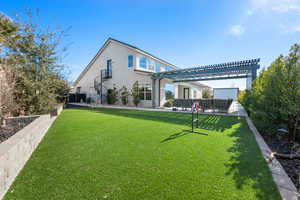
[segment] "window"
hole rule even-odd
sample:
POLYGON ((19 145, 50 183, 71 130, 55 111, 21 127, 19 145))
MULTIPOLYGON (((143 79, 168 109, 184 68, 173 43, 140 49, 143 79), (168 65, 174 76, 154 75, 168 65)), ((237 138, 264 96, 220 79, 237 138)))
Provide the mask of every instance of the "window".
POLYGON ((133 55, 129 55, 128 58, 128 66, 129 68, 133 66, 133 55))
POLYGON ((164 87, 166 100, 173 99, 174 99, 174 96, 175 88, 173 84, 165 84, 165 89, 164 87))
POLYGON ((148 83, 145 87, 145 99, 147 100, 151 100, 152 90, 150 83, 149 85, 148 83))
POLYGON ((146 88, 142 87, 140 88, 139 89, 139 94, 140 100, 145 100, 145 89, 146 88))
POLYGON ((160 63, 156 63, 155 68, 155 72, 160 72, 161 71, 160 68, 160 66, 161 68, 160 63))
POLYGON ((147 69, 147 58, 143 56, 141 56, 139 62, 140 62, 139 65, 142 69, 143 68, 147 69))
POLYGON ((152 71, 154 71, 155 66, 155 62, 153 60, 149 59, 149 64, 148 69, 152 71))
POLYGON ((107 63, 106 76, 108 77, 112 77, 112 61, 110 58, 108 61, 107 59, 107 63))
POLYGON ((173 69, 171 67, 167 66, 165 66, 165 71, 171 71, 173 69))
POLYGON ((195 90, 193 90, 193 98, 196 99, 197 97, 197 91, 195 90))
POLYGON ((150 84, 143 84, 145 85, 141 85, 143 86, 139 88, 139 94, 140 100, 151 100, 152 98, 151 99, 152 93, 152 88, 150 84))

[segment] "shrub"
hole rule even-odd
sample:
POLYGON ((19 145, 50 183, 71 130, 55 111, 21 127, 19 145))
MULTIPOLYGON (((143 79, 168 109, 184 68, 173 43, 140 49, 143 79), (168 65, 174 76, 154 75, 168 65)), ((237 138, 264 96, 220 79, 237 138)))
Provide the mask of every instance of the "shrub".
POLYGON ((133 85, 132 89, 131 94, 133 98, 133 102, 135 106, 139 106, 138 105, 140 102, 139 89, 139 85, 137 80, 133 85))
POLYGON ((168 101, 167 99, 167 103, 166 101, 163 106, 166 107, 172 107, 174 104, 174 100, 173 99, 169 99, 168 101))
POLYGON ((124 85, 120 90, 122 104, 125 105, 129 104, 128 103, 128 98, 130 94, 129 93, 126 87, 124 85))
POLYGON ((250 90, 244 90, 240 92, 238 97, 238 101, 242 106, 243 104, 243 106, 249 115, 250 115, 250 109, 249 109, 251 102, 251 95, 250 97, 251 93, 250 90))
POLYGON ((118 96, 118 92, 115 86, 114 85, 113 89, 108 89, 107 92, 107 100, 108 104, 115 104, 117 101, 118 96))
POLYGON ((91 97, 89 97, 86 99, 86 103, 89 104, 93 103, 93 101, 91 97))

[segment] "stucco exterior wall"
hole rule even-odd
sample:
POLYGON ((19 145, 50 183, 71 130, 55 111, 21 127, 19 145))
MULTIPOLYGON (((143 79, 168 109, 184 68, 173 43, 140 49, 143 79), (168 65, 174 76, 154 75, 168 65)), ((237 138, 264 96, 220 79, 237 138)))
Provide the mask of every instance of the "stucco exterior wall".
MULTIPOLYGON (((112 60, 112 78, 106 80, 103 85, 104 86, 104 90, 113 88, 115 86, 118 90, 124 86, 130 91, 133 85, 137 80, 141 84, 147 84, 152 85, 151 74, 149 73, 136 71, 140 69, 139 67, 139 59, 140 53, 129 48, 117 42, 111 41, 105 48, 99 56, 94 61, 86 72, 82 77, 76 84, 72 92, 75 92, 77 87, 81 87, 80 93, 85 93, 89 97, 93 98, 98 103, 100 102, 100 98, 97 94, 94 88, 94 81, 97 76, 100 76, 100 71, 105 68, 106 70, 107 60, 112 60), (128 56, 133 54, 133 66, 129 68, 128 65, 128 56)), ((162 79, 160 82, 160 106, 162 106, 166 101, 164 88, 166 83, 172 83, 172 81, 167 79, 162 79)), ((138 106, 145 107, 152 107, 152 100, 142 100, 138 106)), ((132 97, 129 97, 129 106, 133 106, 132 97)), ((157 60, 154 61, 160 63, 161 66, 165 66, 166 64, 157 60)), ((143 55, 144 56, 153 59, 149 56, 143 55)), ((190 87, 193 87, 189 84, 186 84, 190 87)))
MULTIPOLYGON (((128 68, 128 56, 132 55, 136 58, 138 54, 134 51, 130 49, 113 42, 111 42, 105 49, 102 53, 95 61, 89 69, 85 74, 79 81, 75 86, 75 90, 77 87, 81 87, 81 93, 86 93, 88 97, 90 96, 96 99, 96 92, 94 88, 94 81, 97 76, 100 76, 100 71, 105 68, 106 70, 107 60, 112 59, 112 78, 108 79, 104 82, 104 87, 109 90, 115 86, 118 90, 124 86, 130 91, 133 85, 137 80, 141 84, 152 84, 150 74, 135 71, 135 67, 137 64, 137 60, 138 59, 133 59, 133 67, 128 68)), ((139 106, 148 107, 152 106, 151 100, 142 100, 139 106)), ((131 98, 129 102, 132 106, 131 98)))

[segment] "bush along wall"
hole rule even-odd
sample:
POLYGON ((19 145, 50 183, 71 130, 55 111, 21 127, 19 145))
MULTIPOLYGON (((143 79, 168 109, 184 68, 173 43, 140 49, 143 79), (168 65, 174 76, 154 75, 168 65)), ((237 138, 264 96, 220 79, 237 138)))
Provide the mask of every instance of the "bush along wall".
POLYGON ((107 103, 110 104, 116 104, 118 100, 118 92, 116 87, 114 85, 113 89, 108 89, 107 92, 107 103))
POLYGON ((290 139, 294 140, 299 133, 300 121, 300 46, 296 44, 291 49, 288 56, 284 56, 280 55, 269 67, 262 71, 258 77, 254 82, 250 91, 246 91, 241 93, 238 100, 247 110, 255 124, 262 133, 275 133, 278 128, 287 128, 290 139))

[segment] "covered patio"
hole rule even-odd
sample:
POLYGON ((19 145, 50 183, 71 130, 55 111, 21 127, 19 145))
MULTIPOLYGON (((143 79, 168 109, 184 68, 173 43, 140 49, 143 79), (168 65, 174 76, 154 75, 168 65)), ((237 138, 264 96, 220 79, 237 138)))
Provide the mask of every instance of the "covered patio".
MULTIPOLYGON (((246 79, 246 88, 251 89, 252 82, 254 81, 257 75, 257 71, 260 67, 259 63, 261 59, 252 59, 248 60, 233 62, 211 65, 202 66, 198 67, 182 69, 162 72, 152 74, 152 108, 160 107, 161 91, 161 82, 166 80, 170 81, 174 83, 195 82, 213 80, 238 79, 242 79, 240 78, 246 79)), ((175 89, 175 94, 179 92, 177 86, 175 89)))

